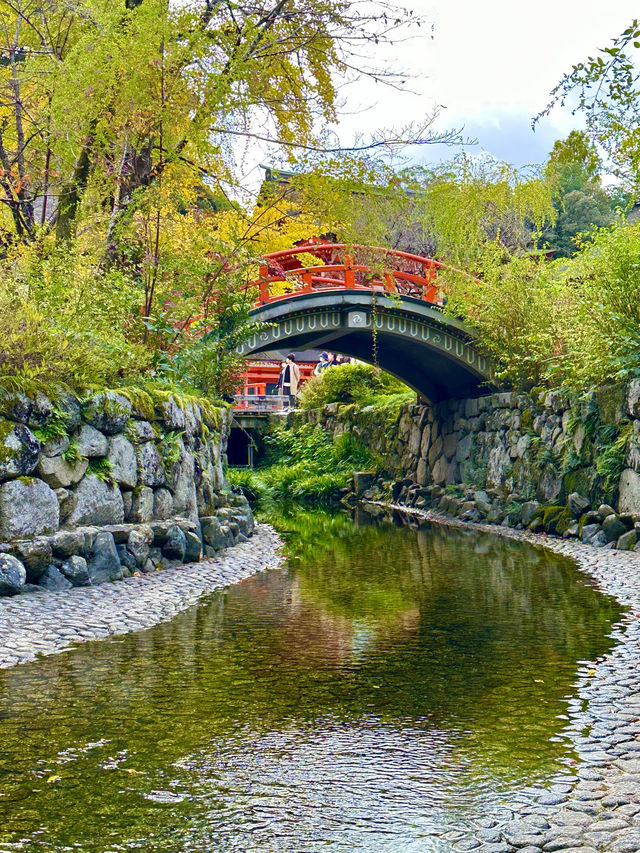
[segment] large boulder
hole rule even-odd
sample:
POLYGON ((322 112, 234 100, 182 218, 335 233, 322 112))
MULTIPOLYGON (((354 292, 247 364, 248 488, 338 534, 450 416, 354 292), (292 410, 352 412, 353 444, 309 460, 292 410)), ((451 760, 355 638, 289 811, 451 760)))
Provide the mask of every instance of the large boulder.
POLYGON ((122 523, 124 519, 124 507, 121 493, 118 487, 103 481, 93 473, 84 477, 76 489, 77 505, 66 521, 71 527, 86 524, 93 524, 99 526, 122 523))
POLYGON ((105 435, 94 427, 87 424, 83 424, 76 438, 76 444, 79 455, 89 458, 100 457, 106 456, 108 452, 108 441, 105 435))
POLYGON ((173 396, 161 403, 162 419, 167 429, 173 431, 184 430, 186 425, 185 413, 176 399, 173 396))
POLYGON ((180 455, 178 461, 171 465, 167 478, 167 484, 173 495, 174 514, 194 519, 198 518, 197 493, 195 481, 195 470, 193 454, 185 449, 183 442, 180 438, 180 455))
POLYGON ((162 458, 154 443, 150 442, 146 442, 138 446, 137 450, 138 474, 138 479, 140 484, 152 487, 163 485, 165 481, 166 477, 162 458))
POLYGON ((31 428, 42 428, 49 420, 53 413, 53 406, 51 400, 43 392, 38 391, 35 396, 31 398, 31 408, 29 413, 28 424, 31 428))
POLYGON ((67 462, 61 455, 52 457, 44 456, 41 457, 38 465, 38 473, 41 479, 54 489, 65 488, 80 481, 86 472, 88 465, 88 461, 84 459, 73 462, 67 462))
POLYGON ((163 555, 171 560, 175 560, 184 561, 187 543, 185 533, 176 523, 169 527, 167 540, 162 549, 163 555))
POLYGON ((528 526, 532 520, 535 514, 540 507, 540 503, 536 501, 528 501, 522 504, 522 513, 521 518, 523 526, 528 526))
POLYGON ((173 496, 169 490, 161 487, 153 491, 153 518, 159 520, 164 520, 170 518, 174 515, 174 509, 173 496))
POLYGON ((127 546, 128 551, 132 554, 138 566, 144 566, 149 555, 150 547, 154 538, 154 534, 151 528, 145 525, 142 525, 133 529, 130 534, 128 539, 127 546))
POLYGON ((82 416, 86 422, 106 435, 113 435, 123 432, 131 415, 132 407, 129 400, 121 394, 113 391, 107 391, 96 394, 85 403, 82 408, 82 416))
POLYGON ((204 543, 211 548, 217 550, 221 549, 226 546, 227 540, 227 536, 218 518, 214 516, 207 516, 200 519, 202 534, 204 543))
POLYGON ((61 530, 49 539, 53 554, 56 558, 67 558, 73 555, 80 555, 84 549, 85 543, 85 534, 81 531, 74 531, 61 530))
POLYGON ((29 417, 32 407, 32 402, 23 392, 9 392, 4 390, 0 392, 0 417, 7 418, 13 421, 25 424, 28 422, 29 417))
POLYGON ((86 559, 78 555, 72 555, 60 565, 60 571, 69 582, 74 586, 87 586, 90 582, 89 573, 86 559))
POLYGON ((567 504, 574 518, 579 519, 590 507, 590 502, 588 499, 576 492, 573 492, 568 495, 567 504))
POLYGON ((56 401, 56 406, 57 412, 64 422, 68 431, 73 430, 79 426, 81 422, 81 407, 77 398, 70 393, 57 394, 56 401))
POLYGON ((619 483, 619 489, 618 512, 625 513, 640 514, 640 474, 630 468, 624 470, 621 475, 619 483))
POLYGON ((128 515, 128 520, 134 523, 148 523, 153 518, 154 496, 154 492, 149 486, 138 486, 133 492, 131 508, 128 515))
POLYGON ((122 568, 113 535, 105 530, 96 534, 87 564, 89 576, 92 584, 121 579, 123 575, 122 568))
POLYGON ((37 465, 41 447, 41 443, 25 425, 2 421, 0 425, 0 480, 5 480, 14 477, 24 476, 33 472, 37 465))
POLYGON ((0 596, 6 596, 18 594, 26 582, 26 570, 20 561, 14 556, 7 554, 0 554, 0 596))
POLYGON ((56 494, 47 484, 36 478, 23 477, 4 483, 0 486, 0 539, 7 540, 28 538, 57 531, 59 527, 59 506, 56 494))
POLYGON ((107 459, 111 464, 111 476, 114 481, 125 487, 134 488, 137 483, 137 462, 136 453, 133 445, 122 435, 117 435, 110 438, 108 442, 109 446, 107 459))
POLYGON ((512 464, 510 453, 502 443, 498 443, 490 452, 488 461, 487 480, 487 485, 496 488, 500 488, 503 484, 511 468, 512 464))
POLYGON ((186 531, 185 535, 186 541, 186 546, 184 558, 184 562, 197 562, 201 559, 202 551, 202 541, 200 537, 196 532, 190 531, 186 531))
POLYGON ((11 549, 24 566, 27 574, 27 581, 30 583, 36 583, 40 577, 52 563, 52 547, 49 539, 45 538, 36 538, 32 540, 25 540, 14 542, 11 549))
POLYGON ((60 515, 60 523, 62 524, 74 510, 77 504, 77 499, 74 492, 64 488, 54 489, 58 500, 60 515))

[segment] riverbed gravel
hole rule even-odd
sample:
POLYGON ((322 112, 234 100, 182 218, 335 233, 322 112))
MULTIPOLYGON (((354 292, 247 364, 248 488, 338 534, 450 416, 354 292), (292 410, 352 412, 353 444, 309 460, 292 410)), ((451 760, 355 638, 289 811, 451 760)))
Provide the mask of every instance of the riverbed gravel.
POLYGON ((38 591, 10 598, 0 598, 0 669, 32 661, 41 656, 56 654, 80 643, 147 629, 158 623, 168 621, 179 612, 195 604, 202 596, 246 578, 260 571, 276 567, 281 561, 280 550, 282 543, 276 532, 269 525, 257 525, 255 534, 247 541, 228 549, 219 557, 122 580, 89 587, 79 587, 60 592, 38 591))
POLYGON ((450 841, 452 851, 476 851, 480 853, 628 853, 640 853, 640 553, 597 548, 572 540, 565 540, 499 526, 465 522, 431 511, 386 504, 404 514, 453 527, 489 533, 543 547, 572 559, 581 571, 593 579, 600 590, 615 597, 627 610, 610 635, 615 644, 610 653, 597 661, 580 661, 574 697, 568 703, 568 723, 560 734, 577 757, 576 764, 540 788, 530 787, 505 804, 497 816, 479 818, 469 831, 450 841))

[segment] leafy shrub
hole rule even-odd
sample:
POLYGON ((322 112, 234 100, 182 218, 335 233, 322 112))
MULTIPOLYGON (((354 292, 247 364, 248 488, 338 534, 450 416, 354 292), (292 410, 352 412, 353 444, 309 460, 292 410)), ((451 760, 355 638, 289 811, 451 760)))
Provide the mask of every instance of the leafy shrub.
POLYGON ((277 424, 265 441, 267 448, 265 466, 254 470, 240 469, 230 469, 228 475, 231 483, 240 487, 250 501, 265 499, 281 501, 293 500, 310 504, 326 504, 338 500, 341 489, 346 487, 353 471, 365 467, 375 467, 377 462, 363 445, 351 434, 345 434, 332 441, 330 436, 319 426, 304 424, 294 428, 277 424))
POLYGON ((325 369, 322 373, 309 379, 303 387, 300 397, 301 406, 305 409, 318 408, 330 403, 352 403, 362 405, 368 405, 379 401, 383 398, 400 394, 412 397, 412 393, 406 385, 386 372, 366 364, 345 364, 339 366, 325 369))

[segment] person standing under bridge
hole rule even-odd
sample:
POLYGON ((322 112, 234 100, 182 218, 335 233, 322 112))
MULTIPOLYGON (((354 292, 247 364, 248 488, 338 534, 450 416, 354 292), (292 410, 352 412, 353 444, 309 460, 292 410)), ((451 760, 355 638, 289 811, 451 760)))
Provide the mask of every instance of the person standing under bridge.
POLYGON ((300 386, 300 370, 296 362, 295 354, 291 353, 287 357, 280 374, 278 385, 281 389, 281 393, 288 396, 290 408, 295 408, 297 404, 297 397, 300 386))
POLYGON ((320 358, 314 370, 314 375, 318 375, 323 372, 326 368, 330 366, 331 354, 325 351, 323 351, 320 356, 320 358))

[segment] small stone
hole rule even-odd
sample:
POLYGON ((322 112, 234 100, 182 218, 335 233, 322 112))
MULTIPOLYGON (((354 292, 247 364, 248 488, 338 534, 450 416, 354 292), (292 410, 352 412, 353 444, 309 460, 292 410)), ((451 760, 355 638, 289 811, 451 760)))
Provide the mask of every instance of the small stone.
POLYGON ((76 440, 77 452, 82 456, 89 458, 103 457, 107 455, 108 451, 108 440, 100 431, 89 425, 85 424, 81 428, 76 440))
POLYGON ((222 526, 217 517, 210 516, 200 518, 200 521, 204 543, 214 549, 220 549, 226 546, 226 537, 222 530, 222 526))
POLYGON ((146 525, 142 525, 132 530, 130 534, 127 545, 128 550, 134 557, 139 567, 144 565, 149 555, 149 549, 154 537, 152 529, 146 525))
POLYGON ((69 582, 74 586, 87 586, 90 582, 88 567, 87 562, 82 556, 76 555, 72 555, 60 565, 60 571, 69 582))
POLYGON ((15 595, 19 593, 26 582, 26 572, 25 568, 17 558, 8 554, 0 554, 0 596, 6 596, 15 595))
POLYGON ((137 561, 133 555, 123 543, 116 546, 116 548, 120 561, 122 567, 131 573, 136 571, 138 567, 137 561))
POLYGON ((609 505, 605 504, 601 504, 597 510, 598 515, 601 522, 604 522, 605 518, 611 515, 615 515, 615 509, 609 505))
POLYGON ((44 456, 51 457, 59 456, 66 452, 70 445, 70 440, 68 435, 62 435, 48 440, 41 449, 44 456))
POLYGON ((74 555, 80 554, 84 548, 85 539, 84 534, 80 531, 60 531, 49 538, 49 541, 54 555, 59 558, 65 558, 74 555))
POLYGON ((616 548, 619 550, 633 550, 638 540, 635 530, 630 530, 619 537, 617 541, 616 548))
POLYGON ((61 572, 55 565, 50 565, 42 575, 39 580, 39 585, 44 588, 50 591, 62 591, 71 588, 72 584, 61 572))
POLYGON ((60 520, 61 523, 66 520, 76 507, 77 503, 77 498, 74 492, 63 488, 54 490, 59 504, 60 520))
POLYGON ((156 437, 151 423, 147 421, 133 420, 128 424, 128 431, 135 439, 139 443, 146 441, 153 441, 156 437))
POLYGON ((605 517, 602 523, 602 530, 605 535, 607 543, 617 541, 623 534, 627 532, 626 527, 616 514, 612 513, 605 517))

